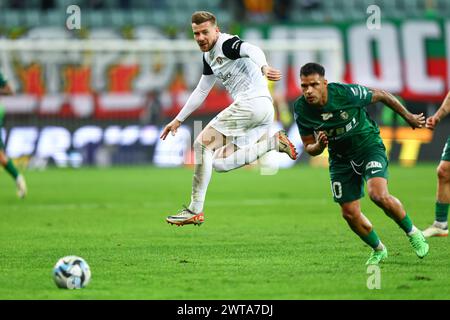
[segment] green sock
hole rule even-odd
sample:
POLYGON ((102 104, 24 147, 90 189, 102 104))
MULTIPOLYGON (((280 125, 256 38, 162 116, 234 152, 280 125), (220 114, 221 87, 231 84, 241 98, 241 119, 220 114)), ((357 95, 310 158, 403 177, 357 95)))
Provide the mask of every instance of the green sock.
POLYGON ((9 159, 7 163, 4 167, 7 172, 15 179, 16 179, 19 174, 16 168, 10 159, 9 159))
POLYGON ((447 222, 448 214, 449 204, 436 202, 435 207, 435 215, 436 219, 435 220, 439 222, 447 222))
POLYGON ((3 121, 5 113, 5 112, 4 108, 0 105, 0 127, 4 126, 3 125, 3 121))
POLYGON ((405 231, 407 233, 411 232, 413 227, 413 223, 407 213, 404 218, 398 223, 399 227, 405 231))
POLYGON ((374 230, 372 228, 372 231, 366 236, 360 236, 361 239, 367 244, 374 249, 376 249, 380 243, 380 240, 378 236, 374 230))

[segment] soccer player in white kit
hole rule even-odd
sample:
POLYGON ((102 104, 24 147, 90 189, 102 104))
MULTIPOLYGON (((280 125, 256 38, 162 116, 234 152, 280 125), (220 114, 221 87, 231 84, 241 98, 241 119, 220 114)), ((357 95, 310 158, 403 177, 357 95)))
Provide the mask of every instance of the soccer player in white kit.
POLYGON ((204 222, 203 208, 207 189, 211 176, 213 167, 217 172, 226 172, 251 163, 273 149, 285 153, 293 160, 297 159, 297 153, 294 146, 283 131, 279 131, 272 137, 267 136, 274 119, 274 109, 271 96, 268 87, 267 79, 278 82, 282 77, 281 72, 269 66, 262 50, 254 45, 244 42, 236 36, 221 33, 216 23, 216 17, 211 13, 204 11, 199 11, 192 14, 192 28, 195 39, 203 53, 203 73, 197 86, 177 116, 164 129, 160 138, 164 140, 170 132, 174 136, 177 129, 186 118, 201 105, 213 87, 217 79, 221 80, 223 84, 234 100, 232 104, 217 115, 202 131, 196 139, 193 146, 195 157, 195 161, 191 201, 189 207, 185 207, 177 214, 166 217, 166 221, 171 224, 180 225, 190 224, 199 225, 204 222))

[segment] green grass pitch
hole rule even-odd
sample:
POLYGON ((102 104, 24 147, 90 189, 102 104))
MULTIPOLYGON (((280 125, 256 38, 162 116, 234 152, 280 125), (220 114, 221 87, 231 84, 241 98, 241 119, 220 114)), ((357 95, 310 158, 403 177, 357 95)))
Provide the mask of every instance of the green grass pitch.
MULTIPOLYGON (((30 196, 22 202, 15 197, 14 183, 4 172, 0 173, 0 299, 289 299, 450 299, 449 238, 430 238, 430 254, 422 261, 415 256, 406 237, 399 227, 365 197, 362 203, 363 212, 368 216, 389 251, 389 258, 381 267, 381 289, 369 290, 367 286, 368 276, 365 262, 371 250, 348 228, 332 198, 327 170, 300 165, 292 169, 279 171, 276 175, 264 176, 254 169, 241 169, 225 174, 214 173, 207 196, 204 225, 178 227, 167 224, 163 218, 189 203, 192 172, 190 168, 164 169, 145 167, 102 169, 56 169, 39 172, 26 172, 30 196), (51 276, 52 267, 61 256, 78 255, 86 259, 92 269, 92 282, 83 290, 64 290, 56 288, 51 276)), ((416 225, 423 229, 433 220, 436 183, 435 164, 408 168, 391 166, 389 187, 392 194, 400 198, 416 225)))

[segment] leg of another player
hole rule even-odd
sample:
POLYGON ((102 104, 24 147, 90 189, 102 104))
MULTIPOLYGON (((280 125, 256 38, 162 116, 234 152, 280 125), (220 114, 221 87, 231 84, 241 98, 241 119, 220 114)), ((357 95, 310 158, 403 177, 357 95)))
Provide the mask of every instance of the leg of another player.
POLYGON ((367 244, 373 249, 371 255, 365 264, 377 264, 386 258, 387 258, 387 250, 381 241, 376 233, 373 229, 372 225, 369 220, 365 217, 361 211, 359 200, 351 201, 352 202, 340 203, 342 215, 352 230, 367 244))
POLYGON ((442 204, 446 206, 443 211, 438 212, 436 209, 436 220, 442 222, 447 222, 448 216, 448 208, 450 201, 450 161, 441 161, 437 169, 438 182, 437 191, 437 204, 442 204))
POLYGON ((0 149, 0 162, 1 164, 12 178, 15 180, 16 180, 19 175, 19 173, 18 171, 12 162, 6 155, 4 151, 0 149))
POLYGON ((11 160, 6 155, 5 151, 2 149, 0 149, 0 163, 5 169, 9 175, 13 178, 16 183, 17 189, 17 194, 20 198, 24 198, 27 192, 25 181, 23 177, 18 171, 11 160))
POLYGON ((436 213, 436 221, 440 222, 446 225, 444 229, 447 229, 448 209, 450 201, 450 161, 441 161, 437 169, 437 173, 438 181, 437 190, 436 213))
POLYGON ((421 231, 414 226, 409 216, 406 212, 402 204, 398 199, 391 195, 389 193, 387 185, 387 179, 380 177, 372 177, 367 182, 368 192, 371 200, 386 213, 389 217, 393 219, 408 236, 411 243, 418 257, 423 258, 428 252, 429 247, 421 231))
POLYGON ((423 233, 425 237, 439 236, 443 237, 448 236, 448 213, 450 201, 450 161, 442 160, 439 164, 437 168, 437 190, 435 208, 435 220, 432 226, 428 227, 423 233))

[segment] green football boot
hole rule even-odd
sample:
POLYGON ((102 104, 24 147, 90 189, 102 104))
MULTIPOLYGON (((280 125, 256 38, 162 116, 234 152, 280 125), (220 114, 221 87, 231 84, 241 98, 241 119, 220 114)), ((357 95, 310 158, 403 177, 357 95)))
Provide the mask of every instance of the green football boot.
POLYGON ((377 265, 381 262, 385 260, 388 256, 387 250, 386 247, 382 250, 373 250, 369 258, 366 263, 366 265, 377 265))
POLYGON ((427 255, 429 250, 429 246, 424 236, 420 230, 417 230, 415 233, 409 236, 409 240, 417 256, 422 259, 423 258, 427 255))

